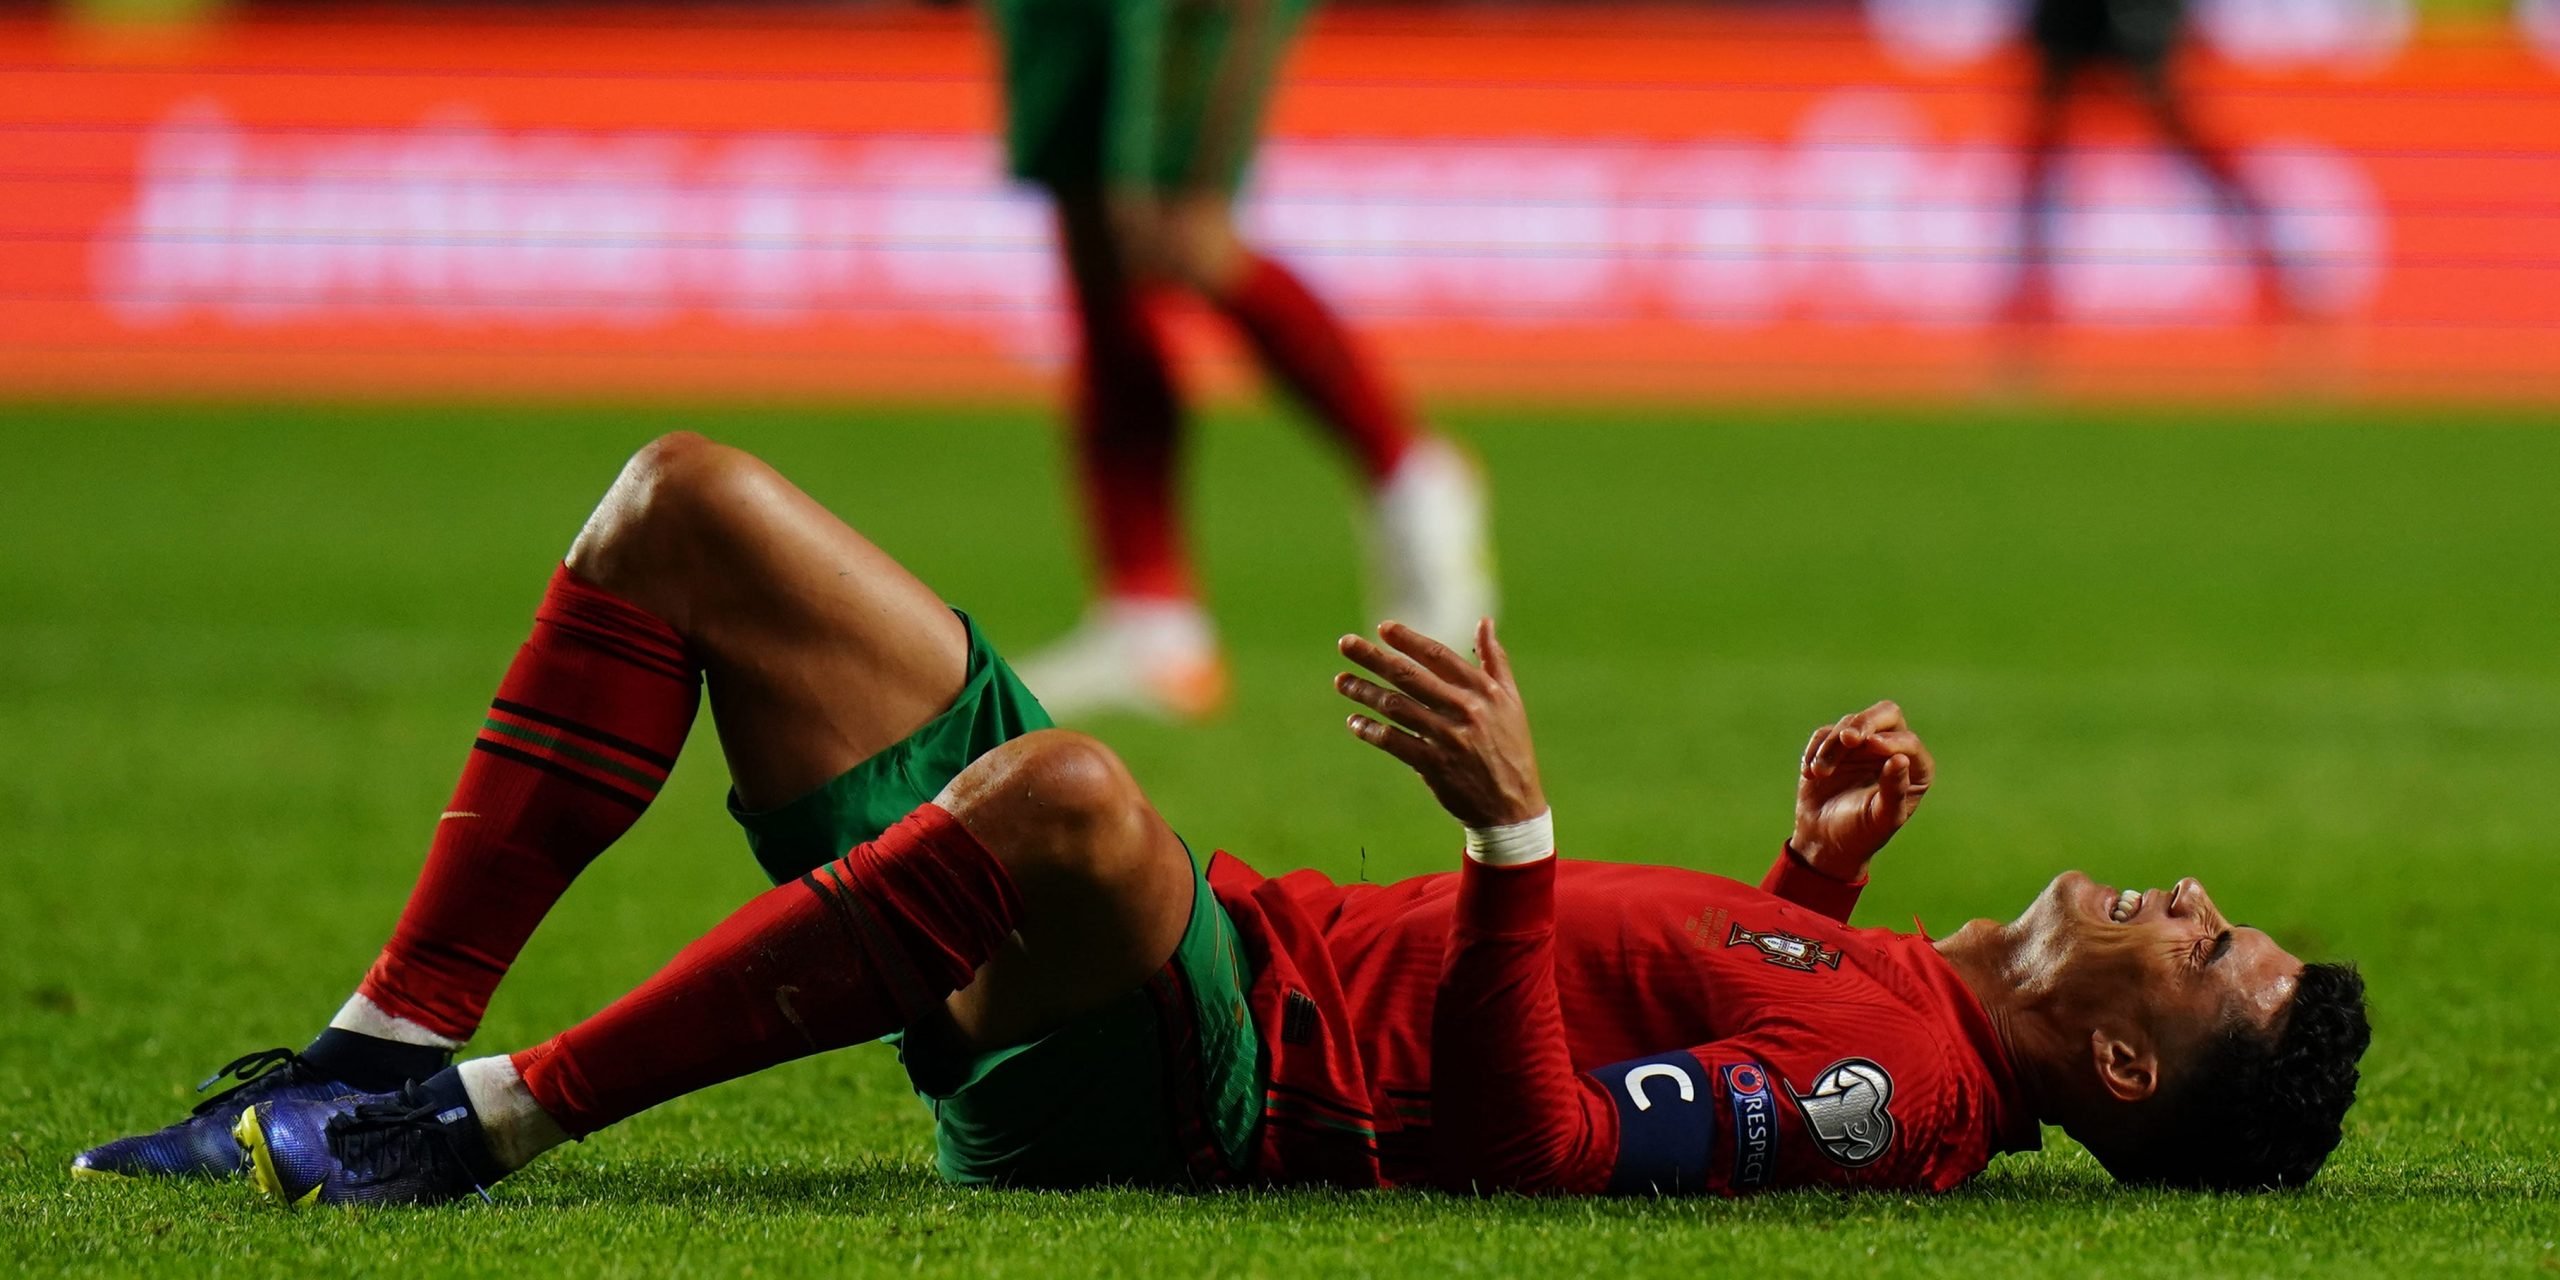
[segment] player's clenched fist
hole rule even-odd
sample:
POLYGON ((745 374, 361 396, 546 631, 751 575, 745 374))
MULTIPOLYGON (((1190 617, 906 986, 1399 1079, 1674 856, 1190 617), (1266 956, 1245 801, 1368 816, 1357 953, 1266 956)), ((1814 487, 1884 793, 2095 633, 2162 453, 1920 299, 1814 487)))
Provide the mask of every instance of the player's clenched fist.
POLYGON ((1818 871, 1845 882, 1856 879, 1883 845, 1911 818, 1934 780, 1934 761, 1895 703, 1887 700, 1814 731, 1802 757, 1791 847, 1818 871))
POLYGON ((1344 635, 1337 644, 1344 657, 1385 681, 1384 685, 1348 672, 1336 676, 1336 690, 1376 714, 1352 714, 1347 721, 1351 733, 1412 767, 1446 810, 1469 828, 1490 828, 1534 819, 1548 809, 1536 766, 1525 709, 1507 656, 1489 618, 1478 622, 1476 643, 1481 665, 1413 629, 1391 620, 1378 628, 1382 644, 1357 635, 1344 635))

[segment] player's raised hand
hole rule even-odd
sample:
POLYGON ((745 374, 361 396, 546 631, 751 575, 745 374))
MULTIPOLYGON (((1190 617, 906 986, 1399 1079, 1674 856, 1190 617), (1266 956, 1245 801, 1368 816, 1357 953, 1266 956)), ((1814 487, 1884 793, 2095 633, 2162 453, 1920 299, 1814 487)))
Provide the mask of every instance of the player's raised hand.
POLYGON ((1792 848, 1818 871, 1845 882, 1856 879, 1886 842, 1912 817, 1934 780, 1934 760, 1893 701, 1884 701, 1814 731, 1801 760, 1792 848))
POLYGON ((1524 706, 1508 657, 1489 618, 1479 621, 1475 641, 1481 665, 1416 630, 1390 620, 1379 627, 1379 643, 1357 635, 1343 635, 1337 645, 1344 657, 1380 678, 1384 684, 1347 672, 1334 678, 1337 691, 1375 714, 1351 714, 1346 721, 1351 733, 1415 769, 1445 809, 1468 827, 1485 828, 1527 821, 1548 809, 1539 779, 1524 706))

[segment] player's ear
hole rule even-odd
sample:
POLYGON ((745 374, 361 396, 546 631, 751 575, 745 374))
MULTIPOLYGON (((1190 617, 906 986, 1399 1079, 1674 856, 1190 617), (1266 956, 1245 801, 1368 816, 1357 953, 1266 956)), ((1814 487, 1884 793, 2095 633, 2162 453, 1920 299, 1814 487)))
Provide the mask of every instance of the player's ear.
POLYGON ((2158 1085, 2158 1056, 2148 1044, 2125 1039, 2105 1029, 2091 1032, 2091 1049, 2096 1076, 2101 1087, 2119 1102, 2134 1103, 2151 1097, 2158 1085))

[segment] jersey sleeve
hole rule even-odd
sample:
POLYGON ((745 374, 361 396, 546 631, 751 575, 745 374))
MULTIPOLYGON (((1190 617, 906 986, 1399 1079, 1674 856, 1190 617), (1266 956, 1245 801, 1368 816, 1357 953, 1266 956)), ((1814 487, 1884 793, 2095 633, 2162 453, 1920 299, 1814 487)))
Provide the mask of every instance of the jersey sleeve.
POLYGON ((1436 1186, 1459 1191, 1597 1191, 1610 1165, 1610 1103, 1593 1082, 1573 1068, 1554 977, 1555 857, 1529 865, 1497 868, 1470 861, 1461 869, 1455 917, 1434 1004, 1431 1036, 1433 1129, 1431 1180, 1436 1186))
POLYGON ((1764 892, 1842 923, 1847 922, 1868 881, 1868 875, 1863 871, 1855 881, 1843 882, 1822 874, 1796 854, 1790 843, 1782 843, 1778 856, 1759 886, 1764 892))

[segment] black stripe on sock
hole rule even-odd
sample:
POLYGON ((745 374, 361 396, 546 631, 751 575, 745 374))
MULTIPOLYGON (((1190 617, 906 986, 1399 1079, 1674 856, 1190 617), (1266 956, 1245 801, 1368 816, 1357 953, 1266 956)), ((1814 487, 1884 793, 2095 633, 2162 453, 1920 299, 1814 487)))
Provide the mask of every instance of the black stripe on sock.
POLYGON ((820 899, 845 935, 847 940, 858 950, 865 950, 861 931, 845 905, 838 898, 836 891, 812 870, 800 876, 800 883, 820 899))
POLYGON ((484 737, 475 740, 472 748, 531 767, 623 804, 636 811, 646 810, 649 800, 600 781, 590 776, 538 756, 497 743, 484 737))
POLYGON ((869 961, 899 1007, 900 1017, 913 1021, 939 1003, 949 992, 937 994, 930 990, 911 953, 870 903, 850 885, 841 882, 841 873, 827 871, 845 860, 841 859, 805 874, 803 879, 836 913, 857 954, 869 961))
POLYGON ((687 684, 697 683, 699 672, 655 652, 638 647, 610 632, 554 618, 543 620, 545 624, 573 633, 604 655, 687 684))
POLYGON ((629 740, 540 709, 503 699, 493 699, 491 707, 517 717, 571 732, 667 770, 675 766, 674 758, 629 740))
POLYGON ((596 653, 623 660, 633 666, 685 684, 694 684, 701 679, 701 673, 660 653, 602 635, 589 635, 589 643, 596 645, 596 653))

